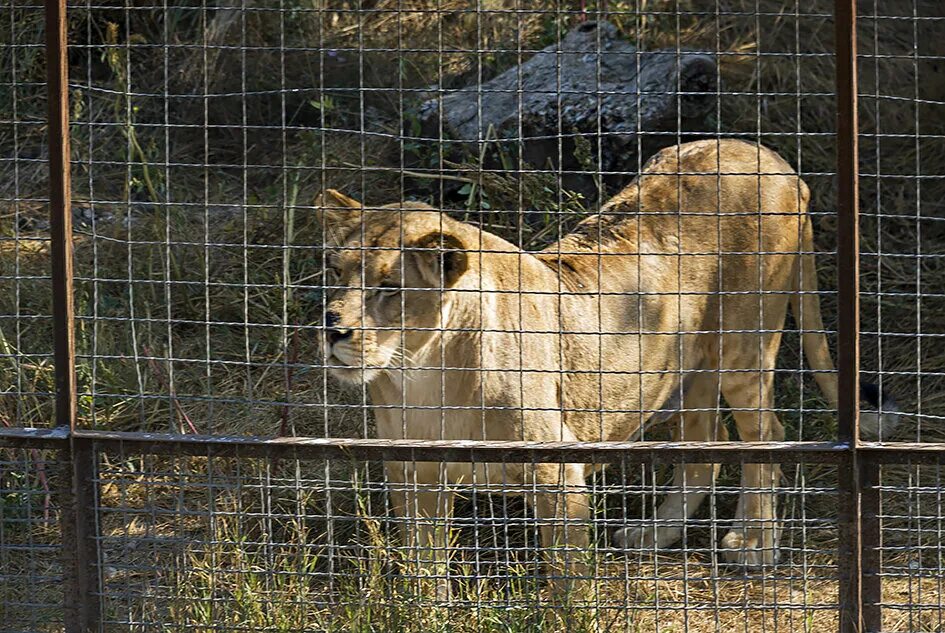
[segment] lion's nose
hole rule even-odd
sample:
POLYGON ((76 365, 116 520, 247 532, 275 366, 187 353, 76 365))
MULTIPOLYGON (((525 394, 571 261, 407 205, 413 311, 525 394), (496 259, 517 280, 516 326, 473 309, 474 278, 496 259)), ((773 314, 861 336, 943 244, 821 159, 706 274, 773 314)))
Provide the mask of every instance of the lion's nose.
POLYGON ((352 329, 328 329, 326 332, 326 337, 328 341, 332 345, 351 337, 352 333, 352 329))
POLYGON ((340 315, 336 312, 332 311, 328 311, 325 315, 326 338, 329 344, 334 344, 350 337, 352 333, 352 329, 346 329, 337 327, 340 321, 340 315))
POLYGON ((324 323, 326 328, 333 328, 339 323, 340 319, 340 315, 334 311, 330 310, 325 313, 324 323))

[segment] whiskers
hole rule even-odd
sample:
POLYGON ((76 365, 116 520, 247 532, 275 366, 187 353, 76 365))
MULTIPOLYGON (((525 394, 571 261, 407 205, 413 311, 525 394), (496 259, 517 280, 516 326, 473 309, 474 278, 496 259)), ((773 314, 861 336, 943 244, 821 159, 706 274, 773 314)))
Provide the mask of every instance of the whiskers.
POLYGON ((394 377, 393 374, 399 372, 405 380, 410 381, 415 379, 414 372, 404 371, 416 366, 416 361, 414 353, 404 349, 402 345, 398 345, 392 349, 387 366, 383 369, 389 376, 394 377))
POLYGON ((356 346, 349 343, 337 344, 330 348, 329 357, 339 364, 331 368, 337 378, 350 382, 370 382, 375 378, 382 375, 395 382, 411 382, 417 379, 416 373, 408 370, 419 366, 418 358, 422 357, 422 352, 406 350, 401 341, 388 345, 380 345, 371 337, 366 336, 356 346))

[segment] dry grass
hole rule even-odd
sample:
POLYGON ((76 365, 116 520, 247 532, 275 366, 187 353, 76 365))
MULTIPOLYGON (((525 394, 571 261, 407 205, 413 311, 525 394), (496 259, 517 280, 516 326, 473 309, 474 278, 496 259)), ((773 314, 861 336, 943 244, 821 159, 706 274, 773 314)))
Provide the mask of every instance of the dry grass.
MULTIPOLYGON (((430 592, 429 569, 417 566, 416 553, 399 545, 394 526, 387 524, 383 494, 358 465, 359 480, 333 480, 335 496, 330 508, 324 504, 324 478, 293 479, 292 465, 269 464, 261 460, 180 460, 149 458, 118 464, 112 461, 103 470, 102 507, 106 611, 113 620, 184 622, 199 630, 217 627, 264 630, 369 631, 594 631, 588 605, 580 602, 561 612, 536 574, 541 556, 532 530, 458 527, 453 534, 449 571, 453 593, 449 602, 437 601, 430 592), (212 491, 213 515, 206 511, 207 486, 212 491), (500 554, 492 549, 494 537, 507 546, 500 554), (243 488, 233 488, 237 468, 243 488)), ((599 581, 593 587, 597 621, 603 631, 658 631, 780 630, 818 632, 836 629, 835 533, 825 531, 805 541, 796 526, 784 536, 785 553, 779 568, 761 573, 713 563, 707 528, 693 528, 689 553, 620 553, 608 548, 604 534, 589 561, 599 581)), ((887 575, 883 589, 885 631, 934 631, 939 625, 942 582, 932 562, 889 550, 883 558, 887 575)), ((935 546, 935 529, 922 532, 925 545, 935 546)), ((521 506, 512 503, 512 514, 522 520, 521 506)), ((485 498, 479 516, 489 516, 485 498)), ((832 518, 808 511, 807 518, 832 518)), ((333 464, 344 471, 353 465, 333 464)), ((620 515, 610 510, 609 521, 620 515)))
MULTIPOLYGON (((427 568, 418 567, 415 552, 401 546, 386 511, 385 498, 374 465, 334 462, 297 464, 256 459, 133 457, 110 453, 102 456, 98 501, 103 611, 107 630, 125 629, 131 623, 158 623, 176 630, 356 631, 383 633, 398 631, 592 631, 595 620, 603 631, 661 631, 784 630, 817 633, 837 627, 836 532, 812 528, 814 520, 834 521, 836 502, 799 505, 818 496, 798 497, 794 487, 786 486, 784 550, 780 567, 762 573, 713 563, 713 536, 707 525, 690 527, 689 551, 623 553, 609 548, 606 531, 599 532, 590 562, 597 582, 594 586, 595 619, 588 604, 555 605, 540 575, 541 551, 522 505, 514 500, 480 498, 476 516, 489 517, 499 508, 527 527, 460 524, 453 532, 449 571, 453 595, 447 603, 432 598, 427 568), (797 520, 803 515, 808 522, 806 538, 797 520)), ((42 493, 25 487, 31 498, 16 500, 10 493, 36 474, 28 459, 8 462, 0 484, 4 572, 1 597, 9 617, 34 624, 37 630, 53 630, 60 616, 56 601, 58 565, 56 549, 36 550, 37 544, 57 543, 56 521, 41 520, 42 493), (15 516, 34 516, 30 526, 16 525, 15 516)), ((940 627, 942 582, 935 556, 941 521, 915 519, 935 508, 936 491, 913 471, 912 489, 884 497, 899 507, 904 496, 914 508, 911 536, 891 531, 885 537, 883 598, 885 631, 937 631, 940 627), (915 554, 921 547, 931 548, 931 555, 915 554), (893 550, 906 545, 915 551, 893 550)), ((642 516, 637 497, 614 489, 610 499, 598 499, 599 520, 620 521, 622 516, 642 516)), ((808 467, 802 474, 831 481, 822 488, 835 488, 836 476, 808 467)), ((889 472, 883 484, 904 479, 903 473, 889 472)), ((719 500, 719 516, 730 500, 731 492, 719 500)), ((903 521, 888 520, 888 527, 903 527, 903 521)), ((724 519, 714 529, 727 530, 724 519)))

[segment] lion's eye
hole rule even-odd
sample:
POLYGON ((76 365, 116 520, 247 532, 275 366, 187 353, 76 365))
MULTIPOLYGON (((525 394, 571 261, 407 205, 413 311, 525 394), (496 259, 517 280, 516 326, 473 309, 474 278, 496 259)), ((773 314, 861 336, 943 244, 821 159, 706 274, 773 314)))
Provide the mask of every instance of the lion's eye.
POLYGON ((340 278, 340 274, 338 268, 334 266, 330 265, 326 265, 324 272, 324 284, 329 287, 338 285, 340 278))
POLYGON ((391 297, 397 295, 402 289, 401 287, 390 283, 385 282, 380 285, 379 294, 383 297, 391 297))

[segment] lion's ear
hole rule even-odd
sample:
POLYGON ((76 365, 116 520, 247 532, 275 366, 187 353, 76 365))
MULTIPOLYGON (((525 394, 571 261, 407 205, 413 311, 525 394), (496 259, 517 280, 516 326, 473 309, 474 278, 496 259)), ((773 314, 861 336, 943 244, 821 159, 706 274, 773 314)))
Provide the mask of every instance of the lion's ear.
POLYGON ((450 233, 436 231, 427 234, 410 243, 408 248, 419 249, 412 251, 420 274, 427 283, 432 287, 453 287, 468 268, 469 263, 467 250, 461 239, 450 233))
POLYGON ((356 227, 360 224, 363 206, 361 202, 347 196, 334 189, 328 189, 316 196, 315 203, 317 220, 324 224, 326 235, 330 237, 333 242, 338 243, 356 227))

